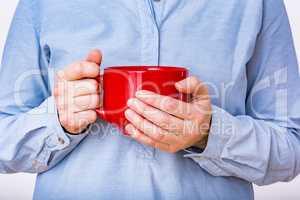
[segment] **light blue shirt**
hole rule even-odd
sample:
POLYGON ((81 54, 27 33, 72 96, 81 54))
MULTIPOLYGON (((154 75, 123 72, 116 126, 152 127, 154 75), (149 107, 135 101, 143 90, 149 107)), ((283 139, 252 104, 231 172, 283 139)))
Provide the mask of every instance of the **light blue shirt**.
POLYGON ((153 199, 180 200, 184 199, 223 200, 242 200, 253 199, 252 183, 261 185, 290 180, 300 172, 300 81, 290 27, 282 0, 162 0, 158 1, 144 0, 76 0, 71 1, 51 0, 21 0, 14 17, 5 48, 0 77, 0 172, 5 173, 26 172, 39 173, 34 196, 34 200, 72 200, 119 199, 128 200, 153 199), (102 68, 114 65, 171 65, 188 67, 190 72, 208 85, 213 103, 213 118, 207 146, 204 152, 182 151, 175 154, 167 153, 145 146, 121 134, 113 127, 100 120, 82 135, 72 136, 63 131, 58 119, 52 93, 55 72, 69 64, 83 59, 90 50, 96 48, 101 49, 104 55, 102 68))

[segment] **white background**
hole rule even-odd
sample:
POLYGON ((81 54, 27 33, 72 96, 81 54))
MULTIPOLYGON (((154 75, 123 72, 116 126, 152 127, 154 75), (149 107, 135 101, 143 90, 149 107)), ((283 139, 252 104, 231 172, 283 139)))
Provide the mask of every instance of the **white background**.
MULTIPOLYGON (((35 175, 25 174, 17 174, 15 175, 0 175, 0 200, 30 200, 32 196, 34 185, 35 179, 35 175)), ((288 183, 279 183, 269 186, 259 187, 255 187, 256 200, 300 200, 300 175, 297 179, 292 182, 288 183)), ((10 23, 12 17, 18 0, 0 0, 0 55, 2 55, 3 48, 5 41, 6 36, 10 23)), ((289 15, 294 35, 296 47, 298 51, 298 59, 300 62, 300 11, 299 13, 300 6, 300 2, 296 0, 285 0, 289 15)))

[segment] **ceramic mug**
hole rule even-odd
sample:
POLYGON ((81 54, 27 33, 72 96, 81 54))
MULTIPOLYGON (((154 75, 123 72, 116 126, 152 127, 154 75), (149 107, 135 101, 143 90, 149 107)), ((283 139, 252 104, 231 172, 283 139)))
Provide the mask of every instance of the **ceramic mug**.
POLYGON ((124 130, 127 123, 124 112, 127 108, 127 101, 131 98, 135 97, 135 93, 139 90, 148 90, 159 94, 173 97, 185 101, 187 100, 187 95, 178 92, 175 87, 175 83, 188 77, 188 70, 182 67, 162 66, 115 66, 104 69, 103 79, 102 84, 103 104, 101 108, 96 110, 99 118, 115 125, 119 128, 126 134, 124 130))

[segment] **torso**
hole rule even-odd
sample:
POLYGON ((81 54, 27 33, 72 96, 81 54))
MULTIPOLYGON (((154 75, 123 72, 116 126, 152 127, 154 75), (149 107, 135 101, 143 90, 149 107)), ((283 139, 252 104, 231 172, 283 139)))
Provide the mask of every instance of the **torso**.
MULTIPOLYGON (((262 2, 249 0, 245 1, 230 0, 226 1, 216 0, 164 1, 160 11, 159 28, 155 25, 148 0, 102 0, 51 1, 44 0, 39 2, 42 11, 40 28, 41 40, 41 45, 45 51, 49 51, 50 68, 62 68, 68 64, 81 59, 92 48, 100 48, 104 55, 102 66, 104 68, 114 65, 165 65, 184 66, 190 69, 191 74, 206 82, 210 89, 213 103, 222 107, 232 114, 244 114, 247 85, 246 65, 252 54, 260 27, 262 2), (238 89, 240 95, 234 95, 238 89)), ((253 199, 252 184, 232 177, 213 177, 205 171, 195 162, 189 158, 184 158, 184 152, 173 154, 164 153, 139 144, 115 131, 107 128, 107 124, 99 122, 102 126, 89 136, 66 158, 50 171, 39 175, 35 193, 35 199, 131 199, 253 199)), ((52 82, 54 77, 49 77, 52 82)))

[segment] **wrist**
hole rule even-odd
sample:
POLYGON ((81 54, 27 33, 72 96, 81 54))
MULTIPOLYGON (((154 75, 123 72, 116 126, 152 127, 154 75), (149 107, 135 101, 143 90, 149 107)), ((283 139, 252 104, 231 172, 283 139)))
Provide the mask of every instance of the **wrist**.
POLYGON ((192 146, 202 149, 205 149, 207 145, 208 141, 209 135, 210 130, 212 121, 212 116, 209 117, 209 121, 206 126, 206 127, 202 133, 200 134, 202 135, 200 140, 192 146))
POLYGON ((62 126, 63 129, 66 134, 67 132, 67 134, 75 136, 76 135, 81 135, 85 133, 86 133, 86 132, 90 127, 90 126, 89 124, 86 128, 81 131, 77 133, 78 132, 74 133, 67 130, 62 126))
POLYGON ((207 145, 208 139, 208 134, 204 136, 201 140, 202 141, 200 141, 193 145, 193 146, 201 149, 205 149, 207 145))

